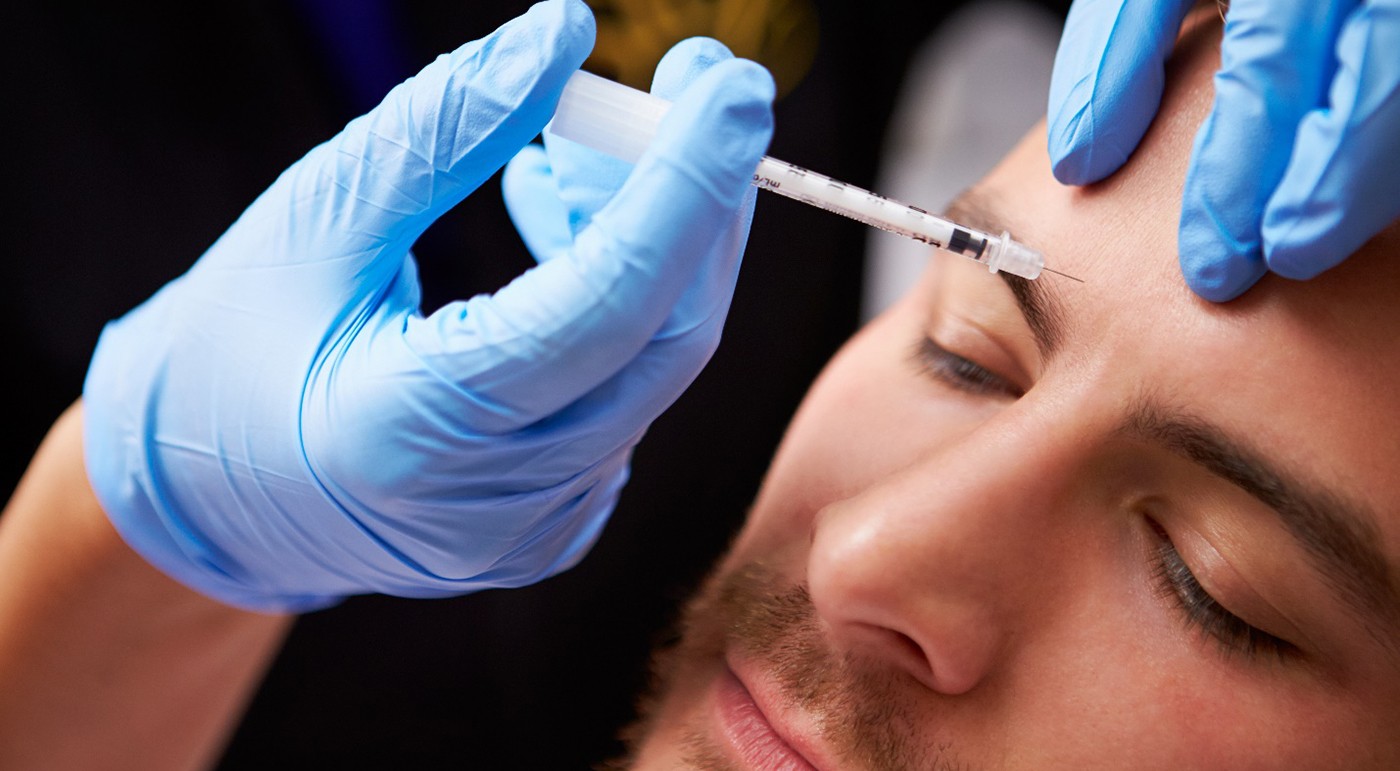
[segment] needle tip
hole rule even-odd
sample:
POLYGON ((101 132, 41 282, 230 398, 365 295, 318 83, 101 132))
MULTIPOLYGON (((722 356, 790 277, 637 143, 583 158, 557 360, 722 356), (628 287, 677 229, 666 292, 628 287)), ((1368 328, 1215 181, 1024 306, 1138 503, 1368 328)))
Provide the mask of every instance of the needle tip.
POLYGON ((1086 283, 1081 279, 1076 277, 1050 268, 1046 267, 1043 270, 1075 281, 1081 283, 1086 283))

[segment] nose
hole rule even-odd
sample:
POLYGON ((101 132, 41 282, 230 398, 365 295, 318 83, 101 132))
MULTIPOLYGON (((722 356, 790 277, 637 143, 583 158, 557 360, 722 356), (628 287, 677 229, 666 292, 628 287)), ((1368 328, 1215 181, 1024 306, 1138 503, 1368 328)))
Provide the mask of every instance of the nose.
POLYGON ((993 669, 1038 591, 1037 582, 1043 573, 1047 538, 1056 508, 1064 505, 1065 453, 1047 433, 986 426, 920 458, 918 462, 873 483, 854 496, 823 507, 813 518, 812 544, 808 557, 808 587, 815 609, 830 630, 832 644, 842 651, 893 664, 935 691, 953 696, 973 690, 993 669))

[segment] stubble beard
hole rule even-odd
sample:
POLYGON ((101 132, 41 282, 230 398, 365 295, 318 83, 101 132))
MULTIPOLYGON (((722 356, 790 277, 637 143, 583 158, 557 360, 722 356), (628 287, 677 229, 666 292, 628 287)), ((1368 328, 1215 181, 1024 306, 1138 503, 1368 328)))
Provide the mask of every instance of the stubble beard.
MULTIPOLYGON (((961 769, 949 745, 921 746, 908 695, 911 690, 910 675, 851 657, 835 655, 829 650, 805 584, 789 582, 760 562, 750 562, 733 570, 713 572, 684 607, 670 643, 659 647, 653 656, 650 685, 638 703, 638 719, 621 732, 626 754, 596 767, 598 771, 622 771, 632 768, 646 742, 656 731, 660 719, 685 683, 693 693, 703 674, 722 666, 730 649, 763 667, 778 685, 784 702, 817 718, 820 735, 834 749, 842 768, 895 769, 961 769)), ((685 726, 684 756, 689 768, 718 771, 734 767, 701 724, 685 726)))

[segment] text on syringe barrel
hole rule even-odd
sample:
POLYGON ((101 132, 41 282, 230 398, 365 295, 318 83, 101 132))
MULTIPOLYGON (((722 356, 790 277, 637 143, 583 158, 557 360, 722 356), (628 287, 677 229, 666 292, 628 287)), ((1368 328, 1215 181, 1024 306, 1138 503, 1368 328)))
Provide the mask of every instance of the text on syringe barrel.
POLYGON ((755 186, 840 214, 874 227, 918 240, 981 262, 985 261, 987 240, 985 235, 956 226, 923 210, 832 179, 824 175, 765 156, 756 168, 752 181, 755 186))

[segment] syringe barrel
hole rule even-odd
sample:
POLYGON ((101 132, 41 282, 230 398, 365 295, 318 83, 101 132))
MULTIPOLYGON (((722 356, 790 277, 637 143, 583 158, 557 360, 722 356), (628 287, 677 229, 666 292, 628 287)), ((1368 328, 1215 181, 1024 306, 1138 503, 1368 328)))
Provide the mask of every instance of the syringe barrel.
MULTIPOLYGON (((1007 232, 998 237, 956 224, 928 212, 770 157, 763 157, 754 172, 753 185, 831 211, 884 230, 918 240, 982 263, 993 272, 1000 270, 1031 279, 1038 277, 1045 262, 1039 253, 1012 240, 1007 232)), ((567 82, 547 131, 630 163, 640 159, 672 103, 655 95, 579 70, 567 82)))
POLYGON ((851 218, 863 223, 978 259, 984 245, 980 239, 960 238, 957 226, 922 210, 833 179, 824 175, 769 157, 764 157, 755 170, 753 182, 756 186, 851 218), (961 248, 950 248, 956 242, 961 248))

